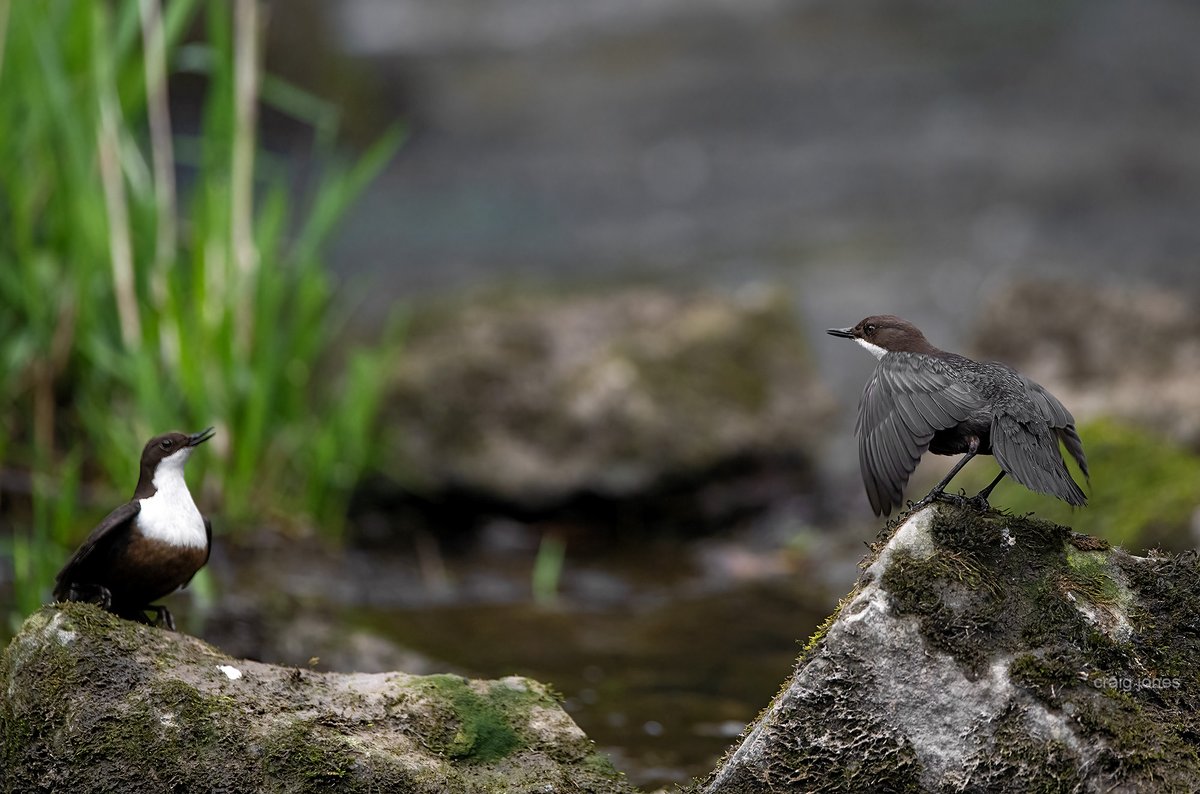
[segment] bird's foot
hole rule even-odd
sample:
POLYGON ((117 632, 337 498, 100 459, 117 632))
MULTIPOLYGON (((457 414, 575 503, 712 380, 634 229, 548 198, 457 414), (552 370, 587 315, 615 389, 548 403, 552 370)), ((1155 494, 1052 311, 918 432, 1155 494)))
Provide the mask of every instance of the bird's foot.
POLYGON ((119 616, 146 625, 171 631, 176 631, 174 620, 170 612, 166 607, 159 605, 148 605, 141 608, 136 608, 118 612, 119 616), (155 616, 152 620, 146 612, 153 612, 155 616))
POLYGON ((66 600, 71 601, 92 603, 107 611, 111 611, 112 603, 112 595, 110 590, 102 585, 72 583, 69 587, 66 600))
POLYGON ((176 626, 172 615, 167 607, 160 605, 150 605, 147 609, 156 613, 156 618, 150 625, 165 629, 172 632, 176 632, 176 626))
POLYGON ((953 494, 947 493, 943 490, 939 490, 935 489, 913 505, 913 509, 919 509, 935 502, 944 502, 959 507, 966 505, 969 501, 965 493, 953 494))
POLYGON ((965 500, 965 503, 973 509, 981 513, 990 511, 991 507, 986 495, 981 493, 965 500))

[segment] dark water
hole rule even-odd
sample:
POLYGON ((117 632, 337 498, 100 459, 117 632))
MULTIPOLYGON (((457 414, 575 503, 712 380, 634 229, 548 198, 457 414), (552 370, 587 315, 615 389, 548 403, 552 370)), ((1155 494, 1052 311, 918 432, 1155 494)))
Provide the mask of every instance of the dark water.
POLYGON ((565 696, 565 707, 583 729, 639 787, 681 782, 709 771, 742 729, 777 691, 800 647, 830 609, 827 597, 813 595, 798 578, 775 578, 717 593, 636 603, 614 608, 540 608, 530 603, 377 611, 365 616, 372 626, 408 646, 459 667, 468 675, 488 678, 517 673, 548 683, 565 696))

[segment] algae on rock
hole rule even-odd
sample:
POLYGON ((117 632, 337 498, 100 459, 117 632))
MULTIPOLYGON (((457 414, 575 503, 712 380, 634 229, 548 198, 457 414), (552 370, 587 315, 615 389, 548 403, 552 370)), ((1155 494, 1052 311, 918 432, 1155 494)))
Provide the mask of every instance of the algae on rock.
POLYGON ((1200 732, 1200 569, 1196 555, 1139 558, 1048 522, 938 504, 896 519, 858 584, 827 627, 802 654, 790 680, 698 790, 704 794, 758 794, 799 791, 1081 791, 1200 790, 1200 763, 1195 738, 1200 732))
POLYGON ((86 603, 48 606, 31 616, 0 658, 0 733, 4 791, 129 791, 152 790, 235 791, 400 791, 427 794, 549 791, 584 794, 620 794, 633 791, 542 685, 520 677, 481 682, 448 675, 328 674, 233 659, 197 639, 121 620, 86 603))

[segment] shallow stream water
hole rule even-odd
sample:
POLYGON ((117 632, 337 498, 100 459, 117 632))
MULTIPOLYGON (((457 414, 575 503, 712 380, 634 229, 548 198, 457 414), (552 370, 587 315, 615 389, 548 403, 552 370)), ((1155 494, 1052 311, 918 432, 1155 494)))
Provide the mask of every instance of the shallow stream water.
POLYGON ((538 530, 512 524, 455 549, 431 552, 426 540, 338 552, 275 540, 259 548, 227 549, 215 563, 223 597, 198 634, 230 653, 300 667, 311 661, 319 669, 371 671, 402 669, 415 673, 452 672, 485 679, 520 674, 545 682, 562 694, 567 711, 634 784, 646 790, 704 775, 778 690, 804 643, 854 581, 863 546, 851 533, 828 533, 798 526, 711 533, 701 537, 669 536, 604 540, 573 538, 568 544, 557 598, 550 604, 533 599, 531 583, 538 530))
POLYGON ((580 726, 635 784, 647 788, 686 780, 711 770, 721 754, 778 689, 803 641, 823 618, 829 606, 825 598, 804 593, 798 582, 778 580, 758 583, 715 594, 610 609, 542 608, 529 603, 370 612, 365 615, 380 631, 420 651, 453 664, 467 675, 490 678, 516 673, 547 682, 564 695, 564 706, 580 726))

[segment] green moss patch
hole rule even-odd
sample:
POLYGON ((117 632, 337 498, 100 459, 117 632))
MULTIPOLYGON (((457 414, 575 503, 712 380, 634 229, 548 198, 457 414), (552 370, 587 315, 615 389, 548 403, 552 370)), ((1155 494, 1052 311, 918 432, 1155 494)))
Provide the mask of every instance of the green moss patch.
POLYGON ((428 677, 422 685, 442 698, 449 704, 453 712, 445 723, 453 727, 453 733, 442 741, 441 751, 450 757, 476 762, 489 762, 505 757, 522 744, 509 716, 515 711, 524 711, 539 698, 527 691, 522 692, 500 683, 493 684, 485 695, 477 693, 466 678, 450 675, 435 675, 428 677))
POLYGON ((1099 551, 1082 552, 1069 545, 1066 552, 1067 568, 1061 579, 1061 586, 1065 592, 1110 615, 1114 621, 1119 619, 1123 610, 1128 608, 1132 599, 1130 593, 1114 577, 1115 570, 1109 562, 1111 554, 1099 551))
POLYGON ((1075 655, 1059 651, 1023 653, 1015 657, 1009 666, 1009 674, 1014 683, 1034 693, 1042 701, 1053 706, 1060 705, 1064 688, 1074 688, 1080 686, 1079 660, 1075 655))
POLYGON ((334 731, 329 731, 315 719, 305 719, 282 725, 279 729, 267 736, 263 744, 264 766, 270 776, 284 780, 304 780, 313 783, 335 784, 345 778, 355 763, 356 757, 345 740, 334 731))
POLYGON ((998 720, 990 745, 985 752, 979 755, 979 764, 972 772, 972 791, 1008 791, 1026 794, 1064 794, 1085 789, 1075 753, 1065 742, 1057 740, 1035 740, 1030 737, 1023 710, 1014 704, 998 720))

